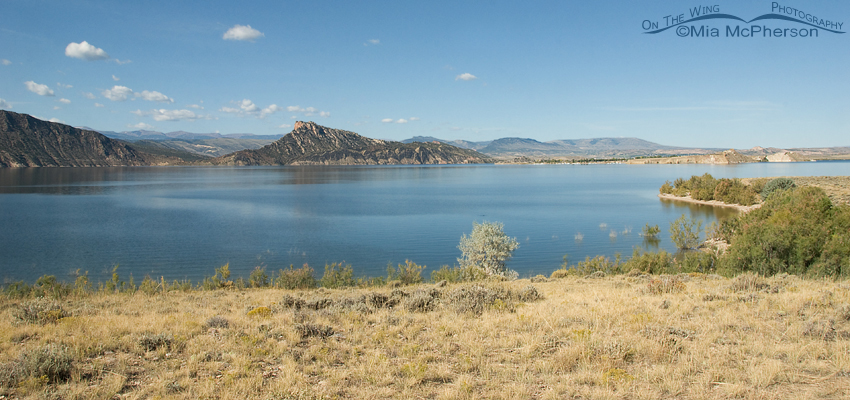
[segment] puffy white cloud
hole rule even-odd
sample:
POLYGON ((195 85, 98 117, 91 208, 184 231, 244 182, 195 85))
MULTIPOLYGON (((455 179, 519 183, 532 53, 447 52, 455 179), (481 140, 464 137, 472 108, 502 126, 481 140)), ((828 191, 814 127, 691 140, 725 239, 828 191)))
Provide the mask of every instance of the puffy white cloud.
POLYGON ((12 105, 6 101, 4 99, 0 98, 0 108, 7 109, 7 110, 12 108, 12 105))
POLYGON ((82 92, 82 95, 88 99, 94 100, 96 97, 93 93, 89 92, 82 92))
POLYGON ((236 114, 243 117, 246 116, 254 116, 258 118, 264 118, 270 115, 283 110, 283 108, 275 104, 272 104, 262 109, 248 99, 244 99, 240 102, 234 102, 239 108, 225 106, 220 108, 219 111, 229 113, 236 114))
POLYGON ((54 91, 50 89, 47 85, 35 83, 34 81, 26 81, 25 84, 28 90, 39 95, 44 96, 55 96, 54 91))
POLYGON ((11 65, 13 63, 10 60, 6 59, 0 59, 0 64, 4 65, 5 66, 11 65))
POLYGON ((168 103, 173 103, 174 100, 163 94, 159 92, 155 91, 149 91, 145 90, 140 93, 134 93, 135 97, 141 98, 148 101, 154 101, 168 103))
POLYGON ((60 98, 58 101, 65 104, 69 104, 72 102, 68 99, 64 98, 60 98))
POLYGON ((73 43, 68 44, 65 50, 65 55, 69 57, 83 59, 89 61, 108 59, 109 55, 103 50, 92 45, 85 41, 78 43, 71 42, 73 43))
POLYGON ((410 119, 409 117, 409 121, 417 121, 421 119, 417 117, 411 117, 410 119))
POLYGON ((204 109, 204 107, 196 104, 192 104, 187 106, 190 108, 199 109, 204 109))
POLYGON ((223 39, 228 40, 253 41, 260 37, 264 37, 263 33, 253 28, 249 25, 241 25, 237 24, 231 28, 226 31, 223 36, 223 39))
POLYGON ((133 62, 130 60, 126 60, 122 61, 118 59, 113 59, 110 61, 114 61, 116 64, 121 65, 127 64, 133 62))
POLYGON ((133 128, 141 130, 151 130, 155 129, 155 127, 145 123, 141 122, 133 125, 127 125, 128 128, 133 128))
POLYGON ((158 109, 147 111, 143 111, 139 110, 133 111, 130 113, 140 116, 150 116, 156 121, 182 121, 180 120, 192 121, 200 119, 213 119, 213 116, 197 114, 190 110, 182 109, 174 110, 158 109))
POLYGON ((393 121, 393 119, 391 118, 386 118, 381 120, 382 123, 392 123, 393 121))
POLYGON ((469 73, 462 73, 464 74, 457 75, 455 79, 456 81, 458 80, 469 81, 477 79, 477 77, 469 73))
POLYGON ((278 106, 275 104, 271 104, 271 105, 265 108, 260 111, 260 118, 264 118, 267 116, 279 111, 283 110, 283 108, 278 106))
POLYGON ((403 124, 408 122, 408 120, 404 119, 399 119, 396 121, 395 122, 399 124, 403 124))
POLYGON ((109 99, 113 101, 125 101, 134 92, 130 88, 123 86, 117 85, 112 88, 101 92, 104 97, 109 99))
POLYGON ((115 81, 120 81, 120 78, 119 78, 115 75, 113 73, 112 78, 115 81))
POLYGON ((247 113, 253 113, 259 110, 259 107, 258 107, 251 101, 247 99, 243 99, 239 104, 242 111, 243 111, 247 113))
POLYGON ((59 123, 65 124, 65 121, 59 119, 54 117, 49 119, 48 122, 59 123))
POLYGON ((72 88, 73 86, 69 84, 64 84, 57 82, 57 87, 64 88, 72 88))
POLYGON ((305 116, 309 116, 318 115, 322 117, 330 117, 330 112, 325 111, 321 111, 313 107, 309 107, 303 108, 299 106, 289 106, 285 109, 289 112, 301 113, 305 116))
POLYGON ((94 103, 94 106, 98 108, 101 108, 106 107, 102 104, 98 103, 94 103))

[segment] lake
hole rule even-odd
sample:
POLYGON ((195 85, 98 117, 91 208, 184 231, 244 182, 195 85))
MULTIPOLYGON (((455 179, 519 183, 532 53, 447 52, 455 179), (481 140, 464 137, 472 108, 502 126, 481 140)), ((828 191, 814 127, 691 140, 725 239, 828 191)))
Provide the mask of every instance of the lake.
POLYGON ((673 252, 668 231, 669 223, 684 214, 703 221, 703 226, 735 212, 725 209, 659 200, 656 195, 664 181, 708 172, 716 177, 848 175, 849 162, 818 162, 814 163, 763 163, 728 166, 706 165, 561 165, 218 167, 46 168, 0 169, 0 278, 5 282, 24 280, 30 282, 47 273, 68 281, 73 270, 87 271, 94 281, 107 281, 115 264, 124 280, 132 273, 138 283, 145 275, 197 282, 228 262, 234 277, 246 277, 255 266, 264 266, 268 272, 309 263, 320 277, 325 263, 344 262, 352 265, 357 276, 385 276, 388 263, 395 265, 408 259, 426 267, 425 276, 442 265, 455 265, 461 252, 456 248, 462 234, 471 232, 473 221, 502 221, 506 233, 521 242, 508 266, 524 277, 540 273, 547 275, 559 267, 566 253, 572 263, 594 255, 631 254, 634 247, 644 245, 639 233, 646 222, 662 228, 660 248, 673 252))

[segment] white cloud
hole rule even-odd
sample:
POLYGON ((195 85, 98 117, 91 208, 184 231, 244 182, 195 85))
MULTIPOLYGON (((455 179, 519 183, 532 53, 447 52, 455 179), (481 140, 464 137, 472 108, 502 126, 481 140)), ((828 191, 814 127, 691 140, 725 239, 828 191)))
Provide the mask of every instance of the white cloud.
POLYGON ((69 84, 64 84, 57 82, 57 87, 64 88, 69 89, 67 88, 72 88, 73 86, 69 84))
POLYGON ((88 99, 94 100, 96 97, 93 93, 89 92, 82 92, 82 95, 88 99))
POLYGON ((48 122, 59 123, 65 124, 65 121, 59 119, 54 117, 49 119, 48 122))
POLYGON ((251 41, 260 37, 264 37, 263 33, 253 28, 249 25, 245 25, 245 26, 237 24, 231 28, 226 31, 223 36, 223 39, 228 40, 251 41))
POLYGON ((113 73, 112 78, 115 81, 120 81, 120 78, 119 78, 115 75, 113 73))
POLYGON ((366 40, 368 41, 364 43, 364 46, 374 45, 378 45, 380 44, 380 40, 378 39, 369 39, 371 40, 366 40))
POLYGON ((240 104, 240 106, 241 110, 247 113, 253 113, 259 110, 259 107, 258 107, 251 101, 247 99, 243 99, 240 104))
POLYGON ((289 128, 293 125, 287 124, 283 124, 277 127, 281 128, 289 128))
POLYGON ((204 109, 204 107, 196 104, 192 104, 187 106, 190 108, 199 109, 204 109))
POLYGON ((108 59, 109 55, 103 50, 92 45, 85 41, 78 43, 71 42, 73 43, 68 44, 65 50, 65 56, 82 59, 89 61, 108 59))
POLYGON ((134 125, 127 125, 128 128, 133 128, 143 130, 151 130, 155 129, 155 127, 145 123, 141 122, 134 125))
POLYGON ((406 119, 402 118, 395 120, 391 118, 386 118, 381 120, 382 123, 392 123, 403 124, 407 123, 411 121, 416 121, 420 119, 416 117, 411 117, 413 118, 406 119))
POLYGON ((457 75, 455 79, 456 81, 459 80, 469 81, 477 79, 477 77, 469 73, 462 73, 464 74, 457 75))
POLYGON ((127 64, 133 62, 130 60, 126 60, 122 61, 118 59, 113 59, 110 61, 114 61, 116 64, 121 65, 127 64))
POLYGON ((36 83, 33 81, 28 81, 24 83, 26 84, 28 90, 39 95, 44 96, 54 96, 54 91, 52 90, 46 85, 36 83))
POLYGON ((417 121, 421 119, 417 117, 411 117, 410 119, 409 117, 409 121, 417 121))
POLYGON ((102 104, 98 103, 94 103, 94 106, 98 108, 106 107, 102 104))
POLYGON ((72 102, 68 99, 64 98, 60 98, 58 101, 65 104, 69 104, 72 102))
POLYGON ((139 97, 145 100, 150 101, 154 101, 168 103, 173 103, 174 100, 163 94, 159 92, 155 91, 149 91, 145 90, 140 93, 134 93, 135 97, 139 97))
POLYGON ((54 105, 53 110, 58 110, 62 108, 58 106, 55 106, 54 105))
POLYGON ((325 111, 321 111, 313 107, 309 107, 303 108, 299 106, 289 106, 285 109, 289 112, 301 113, 305 116, 309 116, 318 115, 322 117, 330 117, 330 112, 325 111))
POLYGON ((277 104, 273 104, 261 110, 260 114, 260 118, 264 118, 267 116, 279 111, 283 110, 283 108, 276 105, 277 104))
POLYGON ((393 121, 393 119, 391 118, 386 118, 381 120, 382 123, 392 123, 393 121))
POLYGON ((13 63, 9 60, 5 59, 0 59, 0 63, 1 63, 5 66, 11 65, 13 63))
POLYGON ((0 98, 0 108, 7 109, 7 110, 12 108, 12 105, 6 101, 4 99, 0 98))
POLYGON ((101 92, 104 97, 109 99, 113 101, 125 101, 129 96, 133 94, 132 89, 124 86, 119 86, 117 85, 112 88, 101 92))
POLYGON ((175 110, 157 109, 147 111, 143 111, 139 110, 133 111, 130 113, 140 116, 151 116, 156 121, 182 121, 180 120, 192 121, 200 119, 213 119, 213 116, 197 114, 192 111, 184 109, 175 110))
POLYGON ((396 121, 395 122, 399 124, 403 124, 409 122, 405 119, 399 119, 396 121))

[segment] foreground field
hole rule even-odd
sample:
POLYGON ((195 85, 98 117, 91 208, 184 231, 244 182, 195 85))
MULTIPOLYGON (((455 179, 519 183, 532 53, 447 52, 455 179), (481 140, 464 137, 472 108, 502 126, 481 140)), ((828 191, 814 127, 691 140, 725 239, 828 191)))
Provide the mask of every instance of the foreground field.
POLYGON ((847 398, 850 394, 850 286, 846 281, 806 280, 786 275, 765 279, 750 274, 731 279, 699 274, 657 277, 633 275, 627 276, 544 279, 366 289, 291 291, 271 289, 172 292, 150 296, 140 292, 88 296, 62 301, 0 299, 0 394, 1 398, 149 398, 220 399, 417 398, 545 398, 847 398))

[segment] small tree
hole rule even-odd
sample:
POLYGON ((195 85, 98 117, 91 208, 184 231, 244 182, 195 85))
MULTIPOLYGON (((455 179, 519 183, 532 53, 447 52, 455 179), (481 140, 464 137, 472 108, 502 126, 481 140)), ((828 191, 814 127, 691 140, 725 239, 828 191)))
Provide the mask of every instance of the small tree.
POLYGON ((671 239, 678 248, 684 250, 691 249, 695 249, 699 244, 700 231, 702 226, 702 220, 697 221, 687 218, 683 213, 682 216, 676 220, 670 223, 670 229, 671 239))
POLYGON ((506 269, 505 262, 511 258, 513 251, 519 247, 518 240, 509 237, 503 232, 503 223, 492 223, 484 221, 481 225, 473 221, 473 230, 469 236, 463 235, 458 246, 462 253, 462 257, 457 259, 461 268, 476 267, 481 268, 489 275, 497 275, 512 278, 516 278, 517 272, 506 269))

